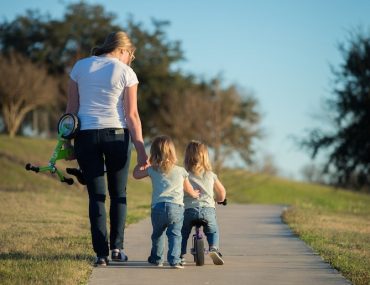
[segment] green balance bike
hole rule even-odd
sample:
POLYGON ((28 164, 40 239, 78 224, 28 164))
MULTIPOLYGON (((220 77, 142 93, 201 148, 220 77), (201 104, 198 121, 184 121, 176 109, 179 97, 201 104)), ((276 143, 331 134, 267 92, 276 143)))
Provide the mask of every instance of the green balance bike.
MULTIPOLYGON (((75 137, 80 127, 80 122, 77 116, 70 113, 65 113, 59 120, 57 127, 58 133, 58 137, 57 144, 47 166, 36 166, 29 164, 31 163, 26 164, 25 169, 29 171, 33 171, 37 173, 42 172, 49 172, 52 174, 56 173, 60 180, 60 181, 69 185, 72 185, 74 182, 73 178, 69 178, 65 177, 61 171, 57 169, 56 165, 56 161, 61 159, 65 159, 73 155, 73 149, 64 147, 65 143, 71 139, 75 137)), ((79 181, 81 182, 78 175, 82 173, 78 169, 74 168, 67 168, 67 173, 71 174, 76 176, 79 181)))

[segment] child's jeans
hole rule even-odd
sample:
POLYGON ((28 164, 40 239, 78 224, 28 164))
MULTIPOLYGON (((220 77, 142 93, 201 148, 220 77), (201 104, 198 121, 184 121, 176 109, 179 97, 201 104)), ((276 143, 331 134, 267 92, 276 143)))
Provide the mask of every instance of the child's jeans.
POLYGON ((172 265, 180 263, 180 254, 182 237, 181 233, 181 229, 183 224, 184 212, 184 208, 182 205, 166 202, 162 202, 156 204, 152 206, 151 213, 151 219, 153 228, 153 232, 151 237, 152 241, 151 259, 157 263, 163 263, 164 246, 165 242, 164 237, 164 232, 166 229, 166 234, 168 238, 168 248, 167 259, 171 266, 172 265))
POLYGON ((209 207, 199 207, 195 208, 189 208, 185 210, 184 215, 184 220, 182 230, 182 238, 181 255, 186 254, 187 245, 187 241, 191 232, 192 228, 192 222, 198 219, 202 219, 207 220, 208 224, 203 230, 207 238, 208 243, 210 247, 219 248, 219 231, 217 223, 216 216, 215 208, 209 207))

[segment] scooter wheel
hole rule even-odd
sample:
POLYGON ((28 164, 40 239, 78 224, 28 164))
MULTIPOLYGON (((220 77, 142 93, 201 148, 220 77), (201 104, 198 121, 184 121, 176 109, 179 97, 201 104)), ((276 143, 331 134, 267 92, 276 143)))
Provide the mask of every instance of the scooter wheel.
POLYGON ((59 119, 57 127, 58 131, 58 133, 62 138, 67 139, 71 139, 75 137, 80 128, 80 122, 79 118, 75 115, 71 113, 66 113, 59 119))

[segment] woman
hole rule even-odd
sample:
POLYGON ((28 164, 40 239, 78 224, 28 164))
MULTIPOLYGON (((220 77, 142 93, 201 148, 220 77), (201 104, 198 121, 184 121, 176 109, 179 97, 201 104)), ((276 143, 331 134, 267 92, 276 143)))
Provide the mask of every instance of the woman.
POLYGON ((82 123, 74 142, 75 155, 85 178, 89 195, 89 213, 93 247, 97 256, 95 266, 101 266, 108 265, 109 247, 112 251, 111 259, 115 261, 127 261, 127 257, 123 250, 124 231, 126 216, 126 188, 130 158, 130 145, 131 139, 137 151, 137 162, 139 166, 146 165, 147 157, 144 146, 140 119, 137 106, 137 94, 138 78, 130 66, 134 58, 135 49, 131 41, 125 32, 120 31, 109 34, 102 46, 93 48, 92 56, 77 61, 70 74, 68 90, 68 100, 66 112, 76 114, 82 123), (105 169, 107 174, 108 189, 110 198, 110 235, 109 246, 107 233, 105 203, 106 196, 105 169))

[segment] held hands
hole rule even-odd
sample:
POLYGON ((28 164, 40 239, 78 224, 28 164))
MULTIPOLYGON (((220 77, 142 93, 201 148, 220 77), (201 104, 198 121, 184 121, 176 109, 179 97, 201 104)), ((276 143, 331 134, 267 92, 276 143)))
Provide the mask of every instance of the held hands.
POLYGON ((142 152, 137 152, 137 165, 141 166, 139 167, 146 166, 146 169, 149 163, 148 162, 148 157, 145 151, 140 151, 142 152))
POLYGON ((147 169, 150 165, 148 161, 148 157, 147 156, 144 148, 142 149, 137 149, 137 164, 134 169, 133 172, 133 177, 136 179, 140 179, 148 176, 147 169))
POLYGON ((136 165, 133 171, 133 177, 136 179, 140 179, 148 176, 148 174, 147 170, 150 165, 147 161, 146 163, 141 165, 139 164, 136 165))

